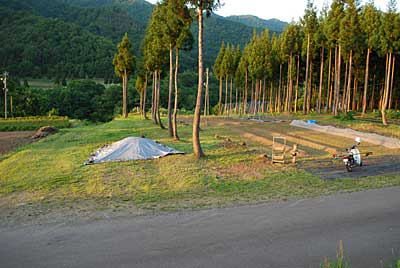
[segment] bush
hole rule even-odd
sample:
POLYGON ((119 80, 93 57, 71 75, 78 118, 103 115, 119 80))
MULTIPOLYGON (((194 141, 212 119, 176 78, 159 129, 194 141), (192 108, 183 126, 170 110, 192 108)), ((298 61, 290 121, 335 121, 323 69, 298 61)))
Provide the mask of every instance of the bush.
POLYGON ((219 115, 219 105, 218 104, 213 107, 212 108, 211 114, 212 113, 214 115, 219 115))
POLYGON ((387 110, 386 114, 388 119, 400 119, 400 111, 392 110, 387 110))
POLYGON ((50 117, 54 116, 58 116, 59 114, 59 110, 55 108, 53 108, 48 112, 48 116, 50 117))
POLYGON ((354 120, 354 114, 356 113, 352 112, 349 112, 345 113, 341 113, 336 116, 333 117, 341 121, 350 121, 354 120))

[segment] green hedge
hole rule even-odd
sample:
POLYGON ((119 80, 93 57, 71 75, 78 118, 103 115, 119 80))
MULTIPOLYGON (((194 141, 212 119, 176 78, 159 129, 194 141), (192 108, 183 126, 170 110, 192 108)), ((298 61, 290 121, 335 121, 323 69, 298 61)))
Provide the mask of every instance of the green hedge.
POLYGON ((69 117, 52 116, 50 117, 23 117, 4 119, 0 119, 0 131, 23 131, 36 130, 44 126, 53 126, 57 128, 65 128, 70 127, 69 117))

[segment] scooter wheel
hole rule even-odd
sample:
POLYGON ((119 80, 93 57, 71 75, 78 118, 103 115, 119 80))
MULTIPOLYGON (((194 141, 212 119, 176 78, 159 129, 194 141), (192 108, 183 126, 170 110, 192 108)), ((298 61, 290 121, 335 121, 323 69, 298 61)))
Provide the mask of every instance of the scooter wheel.
POLYGON ((346 165, 346 168, 348 172, 352 172, 352 166, 350 165, 346 165))

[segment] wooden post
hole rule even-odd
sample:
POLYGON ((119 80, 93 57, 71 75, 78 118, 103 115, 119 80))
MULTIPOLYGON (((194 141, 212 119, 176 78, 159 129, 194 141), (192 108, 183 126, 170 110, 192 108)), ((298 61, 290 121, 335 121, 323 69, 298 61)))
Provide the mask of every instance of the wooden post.
POLYGON ((296 158, 298 151, 298 146, 297 144, 293 144, 293 148, 291 153, 292 157, 292 163, 295 164, 296 162, 296 158))

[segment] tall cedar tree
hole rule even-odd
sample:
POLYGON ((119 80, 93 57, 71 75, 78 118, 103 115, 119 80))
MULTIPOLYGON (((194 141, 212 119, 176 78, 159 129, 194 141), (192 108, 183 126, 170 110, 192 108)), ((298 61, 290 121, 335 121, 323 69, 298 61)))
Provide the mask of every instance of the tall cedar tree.
POLYGON ((381 49, 386 55, 386 61, 385 80, 381 107, 382 121, 383 125, 387 125, 387 119, 386 110, 389 104, 393 77, 392 73, 394 72, 395 66, 395 53, 398 48, 399 50, 399 42, 400 36, 399 25, 395 25, 399 22, 398 16, 399 16, 396 12, 396 0, 389 0, 388 4, 388 8, 387 12, 383 15, 381 29, 381 49))
POLYGON ((128 77, 133 74, 135 61, 135 57, 133 55, 130 50, 132 46, 129 40, 127 32, 125 34, 121 42, 117 45, 118 50, 114 57, 113 62, 114 67, 115 65, 115 73, 117 76, 122 78, 123 96, 123 105, 122 116, 127 119, 127 87, 128 77))
POLYGON ((200 141, 200 137, 199 133, 200 129, 201 103, 202 105, 203 79, 203 16, 205 11, 206 16, 210 16, 212 11, 216 10, 221 4, 219 0, 189 0, 186 2, 196 9, 196 13, 198 20, 198 88, 194 115, 193 128, 193 134, 192 132, 193 140, 193 149, 195 157, 198 158, 204 156, 201 146, 200 141))
POLYGON ((310 82, 312 75, 312 67, 313 53, 315 46, 314 34, 317 32, 318 25, 317 14, 316 9, 312 0, 308 0, 307 5, 304 16, 302 22, 304 29, 305 39, 304 39, 306 51, 306 70, 304 90, 303 109, 303 114, 310 112, 311 106, 311 95, 312 97, 311 88, 311 82, 310 82))
POLYGON ((163 9, 162 4, 158 3, 153 10, 153 11, 146 33, 143 43, 144 65, 147 73, 152 73, 153 80, 152 101, 152 120, 162 128, 164 128, 160 116, 159 106, 160 102, 159 98, 160 94, 160 83, 161 71, 162 67, 167 61, 166 55, 168 52, 168 47, 165 46, 165 35, 161 34, 166 32, 165 28, 166 26, 163 20, 163 9))
POLYGON ((335 55, 334 53, 335 58, 334 65, 335 63, 334 74, 334 81, 333 104, 333 113, 335 116, 338 115, 339 104, 340 88, 341 66, 341 46, 339 42, 340 26, 340 22, 344 15, 344 4, 343 0, 333 0, 330 10, 329 9, 326 25, 326 33, 328 41, 329 46, 335 49, 335 55))
POLYGON ((222 43, 219 52, 214 63, 213 70, 214 74, 217 78, 219 81, 219 91, 218 110, 218 114, 221 115, 222 113, 222 97, 223 93, 222 89, 223 77, 224 77, 222 68, 222 64, 225 53, 225 45, 223 41, 222 43))
POLYGON ((371 50, 378 48, 379 37, 380 17, 378 12, 374 5, 373 0, 370 0, 363 8, 361 14, 362 19, 361 20, 361 27, 364 34, 367 48, 366 57, 365 72, 364 89, 363 96, 362 115, 364 116, 366 112, 367 106, 367 99, 369 79, 369 70, 371 50))
MULTIPOLYGON (((183 47, 189 39, 189 43, 193 39, 189 30, 189 27, 192 22, 192 20, 189 9, 186 5, 184 0, 164 0, 163 5, 162 19, 166 27, 164 27, 165 32, 161 33, 165 35, 164 40, 165 40, 169 50, 169 81, 168 104, 168 129, 170 136, 173 136, 175 140, 179 139, 177 131, 176 117, 177 111, 177 93, 178 95, 177 78, 175 82, 175 103, 174 116, 173 118, 172 111, 173 79, 174 75, 174 70, 173 51, 176 50, 176 58, 175 63, 178 67, 178 57, 179 49, 183 47)), ((175 69, 175 77, 177 74, 177 69, 175 69)))

